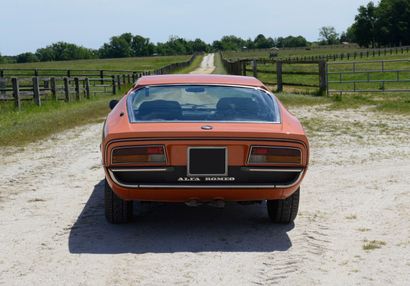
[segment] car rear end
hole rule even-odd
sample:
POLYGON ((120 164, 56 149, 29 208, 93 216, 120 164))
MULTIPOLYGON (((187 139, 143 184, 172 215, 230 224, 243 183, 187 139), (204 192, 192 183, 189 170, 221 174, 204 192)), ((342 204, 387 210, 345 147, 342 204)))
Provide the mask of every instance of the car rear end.
POLYGON ((103 162, 108 186, 120 200, 129 201, 192 202, 285 200, 297 192, 308 165, 309 155, 308 142, 300 123, 284 109, 274 96, 262 88, 230 85, 201 84, 138 87, 118 104, 107 120, 102 146, 103 162))

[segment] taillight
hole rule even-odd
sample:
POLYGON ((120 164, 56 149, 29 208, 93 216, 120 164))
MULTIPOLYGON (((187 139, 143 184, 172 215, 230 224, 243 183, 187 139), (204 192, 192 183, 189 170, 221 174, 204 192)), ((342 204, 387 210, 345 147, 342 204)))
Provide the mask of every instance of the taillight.
POLYGON ((250 155, 248 160, 248 164, 301 164, 301 152, 298 148, 278 147, 260 147, 252 146, 251 148, 250 155))
POLYGON ((145 146, 123 147, 115 148, 112 152, 112 164, 166 164, 166 157, 165 153, 164 146, 160 146, 145 146))

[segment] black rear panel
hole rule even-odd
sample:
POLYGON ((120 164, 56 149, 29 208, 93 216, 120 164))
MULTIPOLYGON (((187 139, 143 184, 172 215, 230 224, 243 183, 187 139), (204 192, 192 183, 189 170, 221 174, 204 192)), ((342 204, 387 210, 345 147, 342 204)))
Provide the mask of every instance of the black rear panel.
POLYGON ((187 167, 168 167, 166 171, 155 172, 135 171, 118 171, 118 169, 114 170, 113 173, 115 178, 120 184, 129 185, 151 184, 160 185, 190 185, 194 186, 215 185, 254 185, 258 186, 265 185, 289 185, 295 182, 299 178, 300 172, 296 172, 291 170, 287 171, 285 169, 278 171, 255 171, 255 168, 239 167, 228 167, 228 176, 187 176, 187 167))

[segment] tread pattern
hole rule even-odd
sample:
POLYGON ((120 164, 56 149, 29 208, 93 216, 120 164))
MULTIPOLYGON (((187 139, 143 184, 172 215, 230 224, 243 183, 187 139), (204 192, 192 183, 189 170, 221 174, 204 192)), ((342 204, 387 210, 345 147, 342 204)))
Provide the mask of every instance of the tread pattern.
POLYGON ((119 224, 126 223, 132 220, 133 214, 133 201, 125 201, 118 197, 112 190, 106 180, 105 182, 104 200, 105 206, 105 215, 108 222, 115 224, 119 224))
POLYGON ((300 194, 300 188, 294 193, 289 198, 281 200, 268 200, 267 205, 268 213, 270 218, 274 223, 287 224, 293 222, 297 215, 298 211, 299 202, 300 194))

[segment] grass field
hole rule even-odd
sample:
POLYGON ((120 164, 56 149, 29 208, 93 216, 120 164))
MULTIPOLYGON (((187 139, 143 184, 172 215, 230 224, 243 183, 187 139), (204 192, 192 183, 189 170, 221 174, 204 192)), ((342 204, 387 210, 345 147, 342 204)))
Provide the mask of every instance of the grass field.
POLYGON ((198 55, 194 60, 190 66, 177 70, 174 72, 172 73, 177 74, 186 74, 191 72, 197 69, 200 65, 204 56, 202 55, 198 55))
POLYGON ((227 74, 226 70, 224 68, 222 63, 221 54, 219 53, 215 53, 214 60, 215 69, 213 73, 214 74, 227 74))
MULTIPOLYGON (((352 55, 349 60, 368 60, 389 59, 396 59, 406 57, 410 57, 410 53, 405 50, 403 55, 399 49, 397 55, 393 49, 392 54, 390 54, 389 50, 385 56, 382 49, 379 57, 377 50, 375 56, 373 56, 372 52, 369 53, 369 57, 365 57, 366 53, 368 49, 357 48, 353 47, 349 47, 343 48, 341 47, 337 48, 313 48, 309 50, 305 49, 281 49, 278 51, 278 55, 277 59, 281 59, 299 57, 319 56, 345 54, 349 53, 352 55), (361 51, 364 56, 362 59, 360 59, 359 54, 361 51), (353 58, 353 54, 356 52, 358 57, 355 59, 353 58)), ((223 57, 229 59, 241 59, 264 58, 269 58, 270 50, 263 49, 261 50, 239 51, 227 51, 223 52, 223 57)), ((347 60, 345 56, 344 60, 347 60)))
MULTIPOLYGON (((387 90, 391 89, 400 90, 410 89, 410 54, 404 49, 403 54, 399 48, 397 55, 394 49, 391 54, 388 50, 386 55, 381 50, 380 57, 377 50, 375 56, 370 52, 370 57, 365 57, 361 59, 357 56, 356 60, 351 56, 349 60, 345 57, 343 61, 339 60, 335 62, 332 60, 328 60, 328 67, 329 75, 328 77, 330 90, 367 90, 372 91, 387 90), (381 63, 382 59, 384 61, 401 60, 407 60, 402 62, 389 62, 381 63), (394 82, 398 78, 403 82, 394 82), (394 70, 402 70, 399 74, 394 70), (375 72, 384 70, 386 72, 375 72), (356 64, 352 62, 362 62, 356 64)), ((318 69, 318 64, 283 63, 283 75, 284 91, 308 94, 317 94, 319 82, 318 69)), ((333 54, 348 53, 353 54, 361 51, 365 54, 366 49, 352 48, 343 48, 331 49, 321 48, 308 50, 301 49, 291 50, 284 49, 279 51, 278 59, 290 57, 316 56, 333 54)), ((258 63, 258 78, 268 85, 275 89, 277 84, 276 65, 269 63, 258 63)), ((269 56, 269 50, 260 50, 258 51, 224 52, 223 57, 230 59, 242 59, 263 58, 267 59, 269 56)), ((250 64, 247 65, 247 75, 252 75, 252 68, 250 64)))
MULTIPOLYGON (((357 108, 366 106, 377 111, 397 113, 410 114, 410 92, 395 93, 380 92, 373 92, 337 94, 333 96, 312 96, 317 94, 319 81, 318 70, 318 64, 283 64, 283 83, 310 85, 313 87, 284 85, 284 92, 277 95, 285 105, 290 107, 295 106, 325 104, 331 109, 357 108), (317 73, 315 75, 297 73, 317 73)), ((350 58, 349 60, 345 57, 343 61, 336 61, 343 64, 335 64, 332 60, 328 61, 329 81, 339 81, 342 77, 342 83, 329 83, 329 89, 348 90, 359 89, 368 90, 399 89, 410 89, 410 53, 403 52, 397 54, 388 52, 386 56, 382 51, 379 57, 377 51, 374 58, 370 52, 370 58, 356 59, 350 58), (386 62, 381 65, 380 60, 398 60, 408 60, 404 62, 386 62), (384 73, 375 71, 382 70, 386 71, 393 70, 404 70, 402 73, 390 72, 384 73), (367 79, 385 81, 384 83, 374 82, 366 83, 367 79), (407 82, 392 82, 398 77, 407 82), (358 83, 349 83, 349 81, 363 81, 358 83), (364 62, 353 65, 354 61, 364 62)), ((278 58, 313 56, 332 54, 363 52, 368 50, 356 48, 346 48, 326 49, 322 48, 309 50, 302 49, 290 50, 280 50, 278 58)), ((274 91, 276 90, 277 78, 275 65, 258 63, 258 78, 274 91)), ((260 50, 258 51, 224 52, 223 57, 231 59, 269 58, 269 50, 260 50)), ((250 63, 247 67, 247 75, 252 75, 252 68, 250 63)))
MULTIPOLYGON (((123 87, 118 96, 102 95, 92 96, 91 99, 66 103, 62 101, 55 101, 47 100, 43 101, 41 107, 36 106, 30 101, 23 102, 21 111, 17 111, 12 102, 0 102, 0 146, 21 146, 33 141, 45 138, 52 134, 77 126, 97 122, 102 122, 104 118, 109 112, 108 103, 111 99, 119 99, 131 86, 123 87)), ((27 68, 50 68, 73 69, 116 69, 149 70, 156 69, 171 63, 189 60, 190 56, 178 56, 174 57, 158 57, 119 59, 101 60, 85 60, 61 62, 40 63, 1 65, 0 67, 27 68)), ((176 73, 187 73, 197 68, 200 64, 202 60, 202 56, 198 56, 189 67, 176 71, 176 73)))
POLYGON ((39 68, 66 69, 79 69, 102 70, 100 69, 109 70, 120 70, 141 71, 145 71, 157 69, 172 63, 180 62, 188 60, 190 57, 188 54, 183 56, 167 56, 145 57, 128 58, 108 59, 98 59, 86 60, 66 61, 44 62, 16 64, 0 64, 0 68, 39 68))
POLYGON ((91 99, 78 102, 67 103, 60 101, 59 102, 51 101, 44 102, 41 107, 36 106, 32 103, 24 103, 21 111, 16 111, 12 104, 6 103, 0 104, 0 146, 21 146, 33 141, 45 138, 50 135, 73 127, 85 124, 97 122, 102 122, 109 111, 108 102, 112 99, 121 97, 119 96, 114 97, 108 96, 99 96, 91 99))

